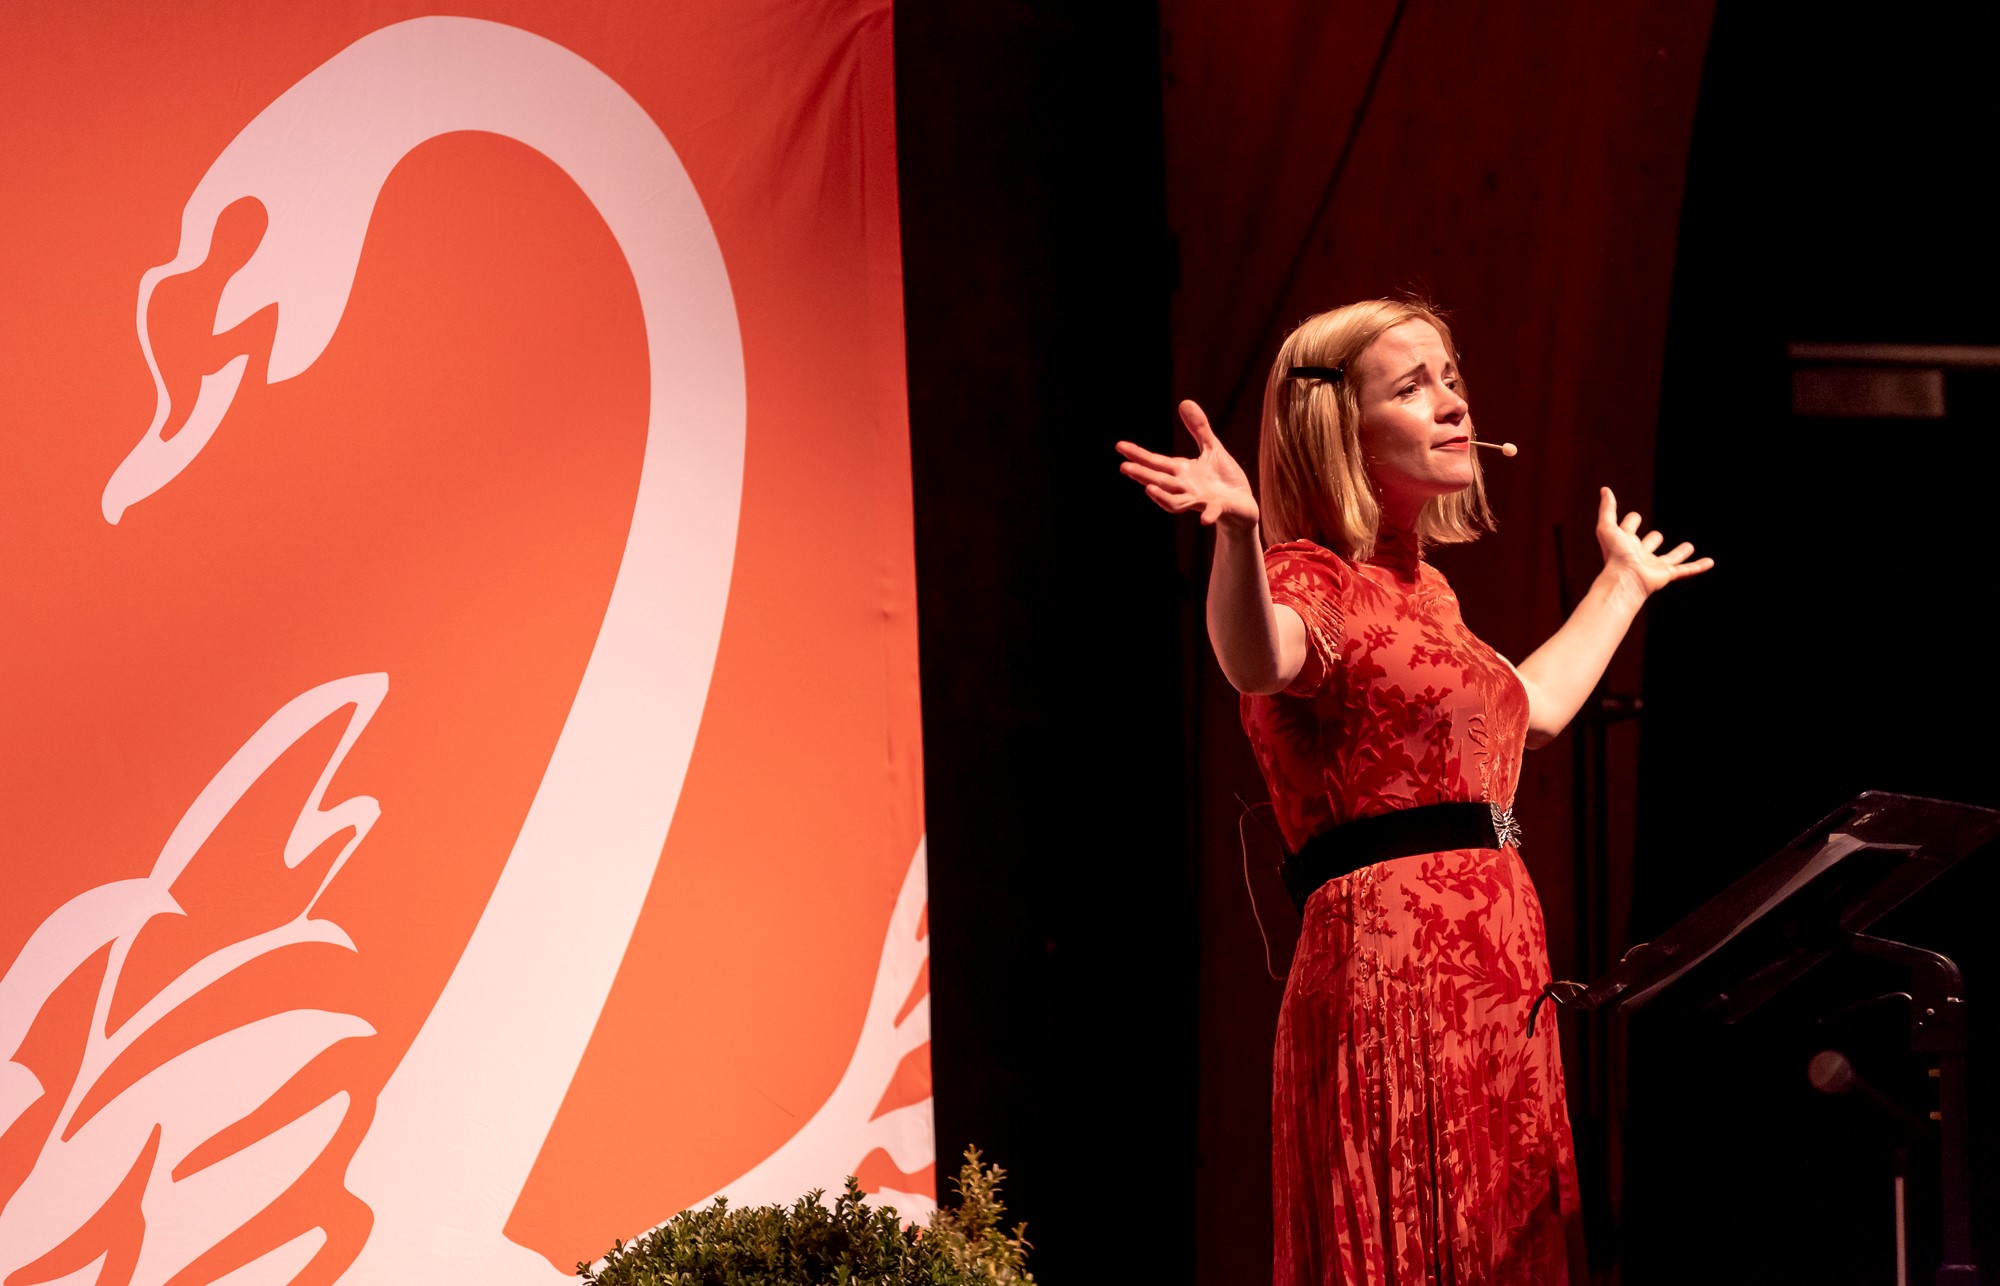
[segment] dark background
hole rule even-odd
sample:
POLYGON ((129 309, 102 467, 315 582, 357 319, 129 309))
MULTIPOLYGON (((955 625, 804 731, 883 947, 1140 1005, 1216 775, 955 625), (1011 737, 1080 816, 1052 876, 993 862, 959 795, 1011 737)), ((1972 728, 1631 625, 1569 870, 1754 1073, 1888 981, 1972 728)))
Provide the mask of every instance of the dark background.
POLYGON ((1193 1172, 1195 899, 1183 730, 1181 615, 1187 594, 1172 524, 1135 513, 1110 443, 1168 406, 1170 254, 1164 220, 1157 25, 1150 6, 946 3, 897 8, 898 110, 929 835, 944 848, 931 860, 933 1042, 941 1179, 970 1142, 1012 1173, 1005 1198, 1037 1247, 1030 1260, 1056 1282, 1188 1275, 1193 1172))
MULTIPOLYGON (((1921 7, 1866 25, 1839 22, 1818 6, 1719 6, 1693 136, 1669 331, 1657 468, 1660 520, 1699 535, 1727 569, 1700 596, 1660 600, 1648 633, 1634 930, 1644 939, 1860 789, 1894 790, 2000 807, 2000 761, 1989 738, 2000 710, 1991 637, 1993 483, 2000 473, 2000 371, 1949 372, 1943 421, 1793 418, 1785 346, 1788 341, 2000 345, 2000 266, 1981 189, 1997 113, 1992 98, 1993 10, 1974 23, 1921 7)), ((1832 967, 1793 1004, 1727 1033, 1661 1013, 1635 1022, 1626 1243, 1630 1282, 1685 1281, 1728 1245, 1731 1280, 1894 1281, 1888 1134, 1855 1105, 1811 1092, 1803 1068, 1817 1049, 1844 1048, 1864 1075, 1921 1118, 1933 1107, 1923 1064, 1899 1053, 1905 1028, 1894 1006, 1823 1026, 1825 1009, 1908 985, 1878 969, 1832 967)), ((2000 958, 1989 923, 2000 892, 1990 852, 1935 885, 1877 931, 1951 954, 1965 972, 1972 1031, 1975 1250, 1987 1282, 2000 1273, 2000 958)), ((1911 1281, 1929 1282, 1937 1257, 1935 1157, 1912 1156, 1911 1281)))
MULTIPOLYGON (((1281 333, 1311 311, 1413 287, 1452 310, 1484 435, 1521 444, 1518 460, 1488 466, 1501 532, 1439 556, 1477 630, 1516 659, 1548 633, 1597 566, 1589 519, 1599 482, 1721 565, 1652 605, 1606 681, 1645 700, 1645 716, 1605 730, 1602 891, 1577 896, 1574 733, 1530 759, 1520 804, 1558 976, 1588 974, 1593 933, 1613 955, 1666 925, 1859 788, 1897 789, 1999 806, 1984 550, 1996 463, 1993 376, 1954 374, 1944 421, 1810 421, 1790 415, 1788 341, 1999 343, 1987 203, 1992 29, 1922 5, 1873 12, 1863 25, 1807 4, 1550 3, 1523 14, 1421 0, 1221 5, 904 0, 896 6, 900 152, 933 903, 934 1056, 942 1159, 975 1142, 1003 1166, 1042 1281, 1256 1282, 1268 1275, 1268 1056, 1277 998, 1246 892, 1238 816, 1263 794, 1199 626, 1207 536, 1164 518, 1115 472, 1114 439, 1176 448, 1175 397, 1200 399, 1246 466, 1255 457, 1255 387, 1281 333)), ((1661 1013, 1635 1022, 1623 1131, 1600 1125, 1602 1047, 1568 1019, 1573 1108, 1596 1202, 1593 1260, 1626 1279, 1890 1281, 1887 1144, 1850 1104, 1812 1095, 1803 1060, 1830 1040, 1802 1011, 1720 1032, 1661 1013)), ((1995 1278, 2000 1107, 1989 1095, 1996 964, 1981 922, 1996 881, 1976 861, 1903 912, 1895 931, 1958 955, 1971 990, 1982 1267, 1995 1278)), ((1923 1110, 1922 1069, 1897 1053, 1893 1022, 1834 1033, 1883 1091, 1923 1110)), ((1275 850, 1252 815, 1248 866, 1280 973, 1296 926, 1268 868, 1275 850)), ((1913 1280, 1928 1280, 1936 1211, 1919 1175, 1912 1193, 1913 1280)), ((1878 981, 1827 975, 1827 994, 1878 981)))

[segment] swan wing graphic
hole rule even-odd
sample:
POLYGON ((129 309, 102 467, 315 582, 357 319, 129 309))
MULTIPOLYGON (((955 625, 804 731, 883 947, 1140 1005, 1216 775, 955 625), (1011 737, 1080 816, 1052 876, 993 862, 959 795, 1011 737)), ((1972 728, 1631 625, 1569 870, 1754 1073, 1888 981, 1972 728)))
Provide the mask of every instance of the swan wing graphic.
MULTIPOLYGON (((363 795, 328 803, 332 779, 387 693, 386 677, 375 673, 334 681, 306 692, 273 715, 220 769, 175 826, 147 877, 91 888, 60 907, 41 924, 0 982, 0 1134, 22 1125, 40 1140, 32 1166, 0 1207, 0 1278, 19 1284, 104 1275, 140 1282, 164 1282, 238 1233, 324 1157, 350 1111, 350 1096, 339 1092, 293 1112, 263 1112, 306 1065, 341 1041, 371 1036, 374 1029, 358 1015, 296 1007, 228 1026, 163 1059, 149 1060, 147 1042, 244 969, 308 945, 353 950, 348 934, 317 911, 319 900, 380 816, 376 801, 363 795), (332 840, 341 840, 299 907, 204 953, 125 1015, 114 1018, 114 1000, 128 988, 133 949, 148 926, 186 914, 173 891, 226 819, 280 758, 317 728, 346 713, 342 735, 267 866, 297 869, 332 840), (51 1071, 40 1076, 26 1050, 30 1031, 63 986, 101 958, 85 1021, 64 1027, 73 1037, 40 1059, 51 1071)), ((254 869, 233 874, 247 884, 269 875, 254 869)), ((304 1228, 286 1241, 313 1238, 304 1228)))

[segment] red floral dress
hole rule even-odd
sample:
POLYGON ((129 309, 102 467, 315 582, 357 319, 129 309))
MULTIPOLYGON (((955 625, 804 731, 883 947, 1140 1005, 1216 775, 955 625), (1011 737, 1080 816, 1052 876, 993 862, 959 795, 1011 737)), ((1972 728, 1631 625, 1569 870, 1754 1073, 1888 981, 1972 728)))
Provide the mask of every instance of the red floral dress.
MULTIPOLYGON (((1568 1277, 1566 1225, 1577 1219, 1577 1192, 1555 1022, 1526 1035, 1527 1012, 1549 977, 1544 925, 1534 887, 1513 847, 1425 854, 1383 862, 1329 882, 1310 897, 1281 1006, 1274 1054, 1273 1159, 1276 1285, 1566 1283, 1568 1277)), ((1264 555, 1274 601, 1297 610, 1308 628, 1308 659, 1296 683, 1281 695, 1244 698, 1241 713, 1289 847, 1352 818, 1447 800, 1513 803, 1527 724, 1527 694, 1509 665, 1467 629, 1444 576, 1417 558, 1405 539, 1357 565, 1309 542, 1278 545, 1264 555)))

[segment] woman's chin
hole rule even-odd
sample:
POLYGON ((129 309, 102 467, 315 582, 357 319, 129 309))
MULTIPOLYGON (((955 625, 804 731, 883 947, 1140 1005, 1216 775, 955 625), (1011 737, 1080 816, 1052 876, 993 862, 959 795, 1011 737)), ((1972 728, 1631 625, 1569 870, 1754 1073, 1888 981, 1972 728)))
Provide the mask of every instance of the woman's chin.
POLYGON ((1404 510, 1414 511, 1428 501, 1459 494, 1471 488, 1477 482, 1468 461, 1463 469, 1454 468, 1435 471, 1429 477, 1404 479, 1401 485, 1381 488, 1377 493, 1385 512, 1404 510))
POLYGON ((1455 494, 1466 490, 1474 486, 1478 479, 1476 469, 1472 461, 1468 458, 1459 467, 1455 468, 1447 475, 1448 487, 1445 494, 1455 494))

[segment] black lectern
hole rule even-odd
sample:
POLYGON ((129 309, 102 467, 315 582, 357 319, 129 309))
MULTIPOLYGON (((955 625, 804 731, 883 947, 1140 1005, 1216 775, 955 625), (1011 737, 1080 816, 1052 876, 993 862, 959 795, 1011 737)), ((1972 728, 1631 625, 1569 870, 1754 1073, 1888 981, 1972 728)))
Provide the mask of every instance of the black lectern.
POLYGON ((1912 1047, 1936 1057, 1939 1086, 1939 1153, 1942 1172, 1943 1260, 1936 1279, 1940 1286, 1978 1286, 1970 1248, 1969 1178, 1966 1151, 1966 999, 1959 969, 1946 957, 1913 945, 1867 936, 1865 930, 1959 860, 2000 838, 2000 812, 1952 802, 1867 791, 1846 803, 1654 940, 1634 947, 1603 977, 1590 984, 1553 982, 1543 997, 1572 1009, 1631 1011, 1670 988, 1725 1024, 1739 1022, 1835 952, 1854 952, 1889 962, 1910 974, 1912 1047))

